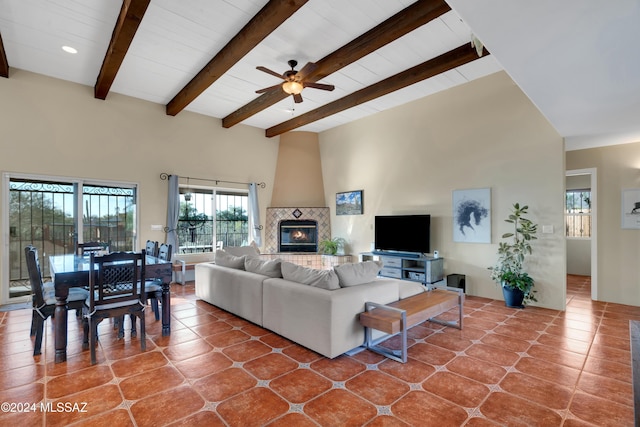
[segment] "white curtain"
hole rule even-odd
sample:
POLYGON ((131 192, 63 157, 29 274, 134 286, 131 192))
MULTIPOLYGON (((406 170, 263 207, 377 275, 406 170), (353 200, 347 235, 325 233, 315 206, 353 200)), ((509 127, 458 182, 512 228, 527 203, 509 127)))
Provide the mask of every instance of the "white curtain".
POLYGON ((168 181, 168 192, 167 215, 167 225, 165 230, 167 234, 166 243, 172 245, 173 253, 178 254, 178 241, 177 230, 179 215, 180 204, 179 197, 179 186, 178 184, 179 176, 175 175, 170 175, 168 181))
POLYGON ((251 222, 252 230, 252 234, 251 236, 253 240, 258 247, 262 247, 261 235, 261 231, 262 227, 260 224, 260 212, 258 202, 257 188, 258 184, 254 183, 249 183, 249 217, 251 222))

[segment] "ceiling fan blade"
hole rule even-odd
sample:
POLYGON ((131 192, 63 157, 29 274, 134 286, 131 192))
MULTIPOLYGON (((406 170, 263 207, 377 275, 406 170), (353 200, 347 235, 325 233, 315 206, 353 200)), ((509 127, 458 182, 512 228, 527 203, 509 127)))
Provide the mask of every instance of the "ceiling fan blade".
POLYGON ((318 89, 329 91, 333 91, 336 87, 333 85, 317 83, 307 82, 303 82, 303 86, 318 89))
POLYGON ((317 69, 317 65, 316 64, 312 62, 308 62, 295 76, 297 81, 301 81, 302 80, 308 75, 313 72, 317 69))
POLYGON ((282 79, 283 77, 283 75, 267 68, 262 66, 258 66, 255 68, 266 73, 282 79))
POLYGON ((295 103, 299 103, 303 102, 303 99, 301 95, 299 94, 295 94, 293 95, 294 101, 295 103))
POLYGON ((282 84, 278 84, 258 90, 254 91, 257 93, 263 93, 271 91, 275 89, 282 88, 282 84))

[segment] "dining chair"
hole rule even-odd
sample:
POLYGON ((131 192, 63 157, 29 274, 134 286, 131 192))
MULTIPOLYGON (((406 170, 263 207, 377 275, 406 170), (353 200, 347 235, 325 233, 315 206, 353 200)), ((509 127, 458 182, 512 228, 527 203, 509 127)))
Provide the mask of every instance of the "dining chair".
POLYGON ((137 317, 140 322, 140 342, 142 351, 146 350, 146 341, 144 308, 145 292, 140 283, 144 283, 145 251, 139 253, 129 252, 117 252, 102 256, 90 255, 89 286, 89 297, 84 309, 84 334, 83 347, 89 347, 91 354, 91 364, 96 364, 96 348, 98 336, 98 324, 106 318, 113 317, 119 319, 120 325, 124 324, 124 316, 129 314, 134 325, 137 317))
POLYGON ((147 255, 156 257, 157 256, 158 246, 158 242, 156 241, 147 240, 145 250, 147 255))
POLYGON ((76 255, 83 256, 98 252, 109 251, 109 243, 105 242, 96 241, 94 242, 77 243, 76 248, 76 255))
MULTIPOLYGON (((145 282, 145 291, 147 296, 150 300, 152 309, 154 313, 156 321, 160 319, 159 301, 161 301, 162 293, 162 283, 161 279, 149 278, 145 282)), ((171 261, 172 249, 172 245, 163 243, 160 246, 158 250, 157 258, 164 261, 171 261)))
MULTIPOLYGON (((25 255, 31 288, 32 296, 32 321, 31 325, 30 336, 35 336, 34 350, 33 356, 41 354, 41 348, 45 321, 48 317, 53 316, 56 305, 55 290, 52 282, 48 287, 43 283, 37 249, 31 245, 25 246, 25 255)), ((87 290, 80 288, 71 288, 67 299, 68 309, 75 309, 79 315, 82 311, 86 298, 90 295, 87 290)))

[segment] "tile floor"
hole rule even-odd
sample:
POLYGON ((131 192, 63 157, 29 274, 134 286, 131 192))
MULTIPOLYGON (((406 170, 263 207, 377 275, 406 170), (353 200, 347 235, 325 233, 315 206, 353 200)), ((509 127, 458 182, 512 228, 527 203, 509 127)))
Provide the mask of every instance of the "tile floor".
POLYGON ((108 322, 102 322, 98 365, 90 366, 88 352, 81 349, 81 324, 71 315, 69 319, 69 357, 67 363, 53 364, 52 322, 47 323, 43 355, 32 357, 29 308, 0 313, 0 402, 36 403, 36 412, 0 413, 0 425, 59 426, 65 425, 152 426, 166 425, 221 426, 556 426, 632 426, 634 422, 628 319, 640 319, 640 307, 589 301, 589 277, 568 276, 568 304, 566 312, 529 307, 523 310, 505 308, 503 302, 469 296, 466 302, 464 331, 427 323, 410 329, 409 363, 403 365, 367 351, 330 360, 195 298, 193 284, 172 285, 172 336, 162 338, 160 324, 148 314, 147 352, 141 353, 138 338, 117 341, 108 322), (50 405, 48 410, 40 410, 40 401, 50 405))

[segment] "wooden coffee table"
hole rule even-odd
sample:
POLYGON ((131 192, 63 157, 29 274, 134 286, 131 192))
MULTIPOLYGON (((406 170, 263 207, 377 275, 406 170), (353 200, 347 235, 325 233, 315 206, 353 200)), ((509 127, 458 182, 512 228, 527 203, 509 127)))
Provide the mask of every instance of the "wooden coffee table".
POLYGON ((360 322, 365 328, 365 347, 370 350, 405 364, 407 360, 407 329, 428 320, 436 323, 461 329, 463 324, 463 316, 464 294, 462 289, 456 288, 437 288, 386 305, 372 302, 365 302, 365 312, 361 313, 359 318, 360 322), (401 350, 392 350, 381 346, 377 344, 397 334, 401 334, 401 350), (453 321, 449 322, 433 318, 457 306, 459 311, 459 317, 457 322, 453 321), (373 328, 388 334, 375 340, 372 339, 372 332, 373 328))

